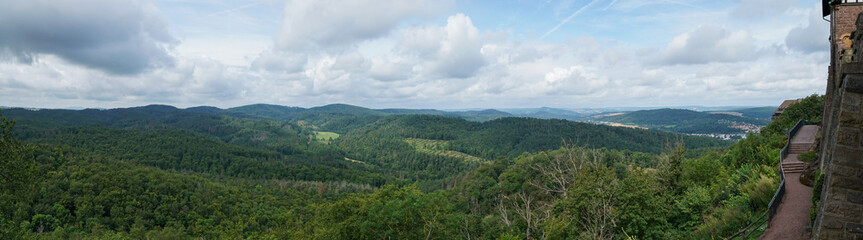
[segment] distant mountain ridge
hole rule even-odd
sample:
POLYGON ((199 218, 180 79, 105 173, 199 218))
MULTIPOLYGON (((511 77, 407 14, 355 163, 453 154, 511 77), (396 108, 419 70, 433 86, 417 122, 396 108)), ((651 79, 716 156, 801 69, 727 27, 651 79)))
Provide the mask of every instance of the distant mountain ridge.
POLYGON ((729 110, 722 112, 727 112, 740 113, 741 116, 746 117, 754 118, 764 120, 769 120, 772 115, 777 109, 777 107, 771 106, 762 107, 746 108, 729 110))
MULTIPOLYGON (((488 121, 503 117, 508 117, 517 116, 510 113, 494 109, 490 109, 469 111, 446 111, 431 109, 402 109, 398 108, 384 109, 373 109, 346 104, 331 104, 322 106, 307 108, 265 104, 253 104, 225 109, 209 106, 190 107, 184 110, 198 113, 221 114, 237 117, 256 118, 272 120, 285 121, 302 119, 307 120, 310 118, 323 117, 327 115, 347 115, 359 117, 414 114, 425 115, 433 115, 457 117, 472 121, 488 121)), ((144 107, 161 106, 159 105, 149 105, 144 107)))
MULTIPOLYGON (((627 120, 626 123, 659 124, 640 121, 650 121, 656 116, 642 115, 634 115, 632 119, 604 118, 596 116, 616 112, 638 112, 664 110, 644 107, 567 109, 546 107, 532 108, 513 108, 491 109, 458 110, 418 109, 396 108, 374 109, 346 104, 332 104, 308 108, 268 104, 254 104, 228 108, 220 108, 212 106, 199 106, 182 109, 167 105, 151 105, 128 108, 143 108, 161 111, 182 110, 187 112, 224 115, 243 118, 252 118, 281 121, 304 121, 314 125, 323 125, 329 123, 333 119, 345 116, 352 116, 359 118, 393 115, 407 115, 414 114, 458 117, 471 121, 483 122, 505 117, 523 117, 543 119, 560 119, 572 121, 581 121, 610 120, 616 122, 627 120), (636 120, 633 118, 645 118, 649 118, 645 120, 636 120)), ((775 107, 753 107, 749 108, 733 107, 702 107, 693 106, 675 109, 702 113, 719 114, 764 120, 768 120, 775 107), (704 112, 694 111, 699 110, 704 112)), ((708 115, 692 115, 690 117, 704 117, 708 115)), ((112 110, 110 109, 84 109, 88 110, 112 110)), ((752 124, 765 124, 764 121, 752 124)), ((666 121, 663 125, 671 125, 666 121)), ((20 108, 35 110, 35 108, 20 108)))
POLYGON ((729 114, 717 114, 717 112, 703 112, 681 109, 676 109, 664 108, 666 109, 646 110, 594 116, 594 120, 640 126, 660 130, 682 133, 715 134, 744 133, 750 129, 755 129, 765 125, 770 121, 750 117, 740 116, 729 114))
POLYGON ((334 181, 333 175, 316 173, 336 172, 348 176, 372 174, 374 178, 356 180, 362 183, 379 183, 396 179, 428 179, 427 184, 435 185, 457 173, 477 167, 480 162, 492 161, 500 157, 513 157, 523 153, 559 149, 564 141, 590 147, 652 153, 661 153, 666 140, 679 139, 692 148, 726 147, 730 142, 705 137, 685 136, 660 131, 612 127, 557 119, 553 120, 519 117, 497 110, 450 112, 423 110, 376 110, 341 104, 306 109, 273 105, 252 105, 227 109, 204 106, 181 109, 166 105, 157 105, 99 110, 5 109, 2 115, 16 121, 16 137, 36 143, 60 144, 100 151, 104 154, 148 160, 145 164, 171 170, 195 169, 200 172, 221 174, 223 166, 235 166, 228 169, 234 175, 252 172, 285 178, 298 174, 303 181, 334 181), (192 144, 198 146, 192 155, 205 157, 207 166, 186 167, 185 155, 172 155, 164 160, 157 155, 170 146, 186 146, 192 144), (325 143, 314 140, 321 133, 339 136, 325 143), (491 117, 497 119, 483 122, 467 120, 491 117), (279 164, 287 166, 291 171, 279 171, 279 164), (253 160, 259 157, 266 160, 259 165, 253 160), (158 136, 167 136, 164 142, 158 136), (141 145, 142 140, 150 141, 141 145), (284 118, 274 120, 264 118, 284 118))
POLYGON ((758 129, 761 126, 767 125, 769 121, 743 116, 737 116, 733 114, 719 114, 715 112, 701 112, 689 110, 664 108, 664 109, 634 111, 617 114, 609 114, 596 116, 594 120, 601 121, 619 123, 644 127, 652 129, 662 130, 680 133, 699 134, 737 134, 758 129))

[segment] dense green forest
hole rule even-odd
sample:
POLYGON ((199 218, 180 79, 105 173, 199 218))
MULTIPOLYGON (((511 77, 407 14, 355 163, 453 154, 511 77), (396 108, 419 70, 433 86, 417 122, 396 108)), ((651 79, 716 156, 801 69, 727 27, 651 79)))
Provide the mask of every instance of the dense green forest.
MULTIPOLYGON (((372 110, 346 105, 329 105, 304 111, 293 108, 268 105, 254 105, 239 107, 250 115, 214 114, 205 107, 179 109, 169 106, 151 105, 136 108, 101 110, 40 110, 8 109, 5 114, 18 122, 17 137, 31 143, 62 144, 165 169, 231 176, 251 176, 297 180, 320 181, 342 180, 376 185, 417 181, 423 190, 433 190, 444 186, 446 180, 479 166, 480 162, 424 151, 408 144, 407 139, 441 140, 440 150, 457 152, 472 158, 491 160, 501 157, 514 157, 525 152, 535 152, 559 148, 564 140, 585 146, 652 153, 659 153, 665 143, 679 140, 694 148, 720 147, 727 146, 729 142, 703 137, 682 136, 664 132, 619 128, 566 121, 523 118, 503 118, 486 122, 477 122, 449 116, 405 114, 384 115, 372 110), (319 130, 341 133, 341 137, 325 142, 313 141, 319 130), (267 120, 259 116, 282 114, 293 110, 296 118, 286 121, 267 120), (186 148, 169 147, 183 143, 186 148), (193 158, 194 164, 183 160, 193 158)), ((237 114, 237 109, 228 109, 237 114)))
MULTIPOLYGON (((649 128, 681 133, 747 133, 743 130, 731 126, 744 124, 756 126, 763 126, 767 124, 768 120, 726 114, 702 112, 680 109, 669 109, 646 110, 627 112, 622 114, 599 116, 596 120, 620 123, 640 126, 649 128)), ((753 114, 752 111, 746 111, 747 116, 753 114)))
POLYGON ((762 213, 778 185, 777 169, 779 148, 783 147, 785 130, 801 119, 819 122, 824 97, 812 96, 795 105, 759 133, 735 143, 650 130, 626 129, 557 120, 505 118, 480 123, 442 115, 379 114, 335 108, 295 118, 276 120, 281 113, 267 112, 268 105, 257 106, 257 113, 229 114, 210 108, 178 109, 167 106, 104 110, 2 110, 0 142, 0 238, 117 239, 213 239, 232 238, 277 239, 707 239, 730 236, 762 213), (318 131, 339 132, 340 136, 328 143, 315 139, 318 131))

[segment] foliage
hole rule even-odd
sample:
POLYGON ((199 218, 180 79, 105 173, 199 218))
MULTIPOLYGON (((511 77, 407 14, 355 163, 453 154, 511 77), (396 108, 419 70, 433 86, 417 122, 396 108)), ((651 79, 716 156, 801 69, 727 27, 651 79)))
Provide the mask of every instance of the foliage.
POLYGON ((316 209, 316 227, 314 235, 316 239, 450 239, 458 233, 461 214, 454 212, 452 204, 447 201, 447 197, 444 192, 436 192, 425 195, 414 186, 400 187, 388 185, 372 194, 354 195, 330 204, 319 205, 316 209))
POLYGON ((793 104, 786 108, 780 116, 775 119, 769 125, 762 128, 762 133, 766 135, 784 135, 800 120, 806 121, 813 124, 820 123, 824 109, 824 103, 825 99, 824 95, 816 95, 814 94, 802 99, 800 102, 793 104))
POLYGON ((812 162, 816 160, 817 160, 817 153, 814 149, 813 151, 803 152, 805 153, 800 153, 798 156, 798 160, 802 161, 803 162, 812 162))
POLYGON ((5 193, 21 187, 27 182, 33 170, 33 161, 24 157, 23 153, 25 150, 25 146, 12 136, 12 129, 16 122, 5 118, 0 113, 0 193, 5 193))
POLYGON ((821 169, 817 169, 815 175, 815 179, 813 185, 813 191, 811 196, 812 204, 810 208, 810 225, 814 225, 820 205, 820 201, 823 188, 825 175, 821 173, 821 169))
MULTIPOLYGON (((347 106, 338 105, 311 111, 256 106, 243 111, 259 115, 278 110, 270 118, 291 117, 283 122, 228 114, 231 109, 198 108, 183 111, 165 105, 128 109, 70 111, 62 110, 9 110, 20 124, 10 135, 11 122, 3 120, 3 163, 21 163, 20 169, 30 169, 0 191, 0 238, 117 239, 455 239, 715 239, 731 235, 763 213, 778 184, 777 165, 779 150, 785 143, 784 130, 796 122, 789 119, 772 122, 763 134, 754 134, 724 149, 697 149, 728 144, 713 139, 687 137, 665 132, 616 128, 557 120, 505 118, 480 123, 452 117, 423 115, 380 115, 347 106), (315 131, 328 131, 341 134, 328 145, 315 141, 315 131), (296 125, 297 116, 311 117, 296 125)), ((814 99, 804 100, 803 107, 792 105, 789 117, 816 113, 814 99)))
POLYGON ((260 234, 274 236, 286 233, 279 231, 296 220, 292 212, 316 197, 284 188, 272 183, 241 180, 216 181, 192 175, 175 173, 79 153, 59 148, 38 148, 32 153, 39 161, 39 179, 33 187, 36 191, 23 190, 16 192, 24 199, 26 204, 19 204, 17 209, 9 219, 20 223, 33 233, 50 233, 58 236, 71 235, 102 235, 113 232, 129 238, 143 238, 147 236, 199 236, 207 238, 230 238, 260 234))

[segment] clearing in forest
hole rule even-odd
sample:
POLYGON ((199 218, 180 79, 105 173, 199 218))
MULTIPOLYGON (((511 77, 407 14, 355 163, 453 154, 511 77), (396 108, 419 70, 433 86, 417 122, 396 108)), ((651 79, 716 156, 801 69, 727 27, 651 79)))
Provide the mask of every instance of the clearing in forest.
POLYGON ((340 135, 337 133, 329 132, 315 131, 315 140, 324 143, 328 144, 333 140, 337 139, 340 135))
POLYGON ((468 161, 482 162, 485 161, 484 159, 457 151, 447 150, 447 146, 449 142, 444 140, 436 140, 413 138, 408 138, 404 140, 418 151, 425 153, 443 156, 458 158, 468 161))

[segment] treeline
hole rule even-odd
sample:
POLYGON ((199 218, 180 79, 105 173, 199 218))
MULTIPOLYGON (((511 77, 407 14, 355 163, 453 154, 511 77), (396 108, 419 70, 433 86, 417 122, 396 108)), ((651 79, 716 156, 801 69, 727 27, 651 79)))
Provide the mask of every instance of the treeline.
POLYGON ((35 171, 22 182, 18 189, 3 191, 0 195, 0 228, 0 239, 24 239, 39 236, 54 239, 96 238, 103 239, 152 239, 231 238, 248 237, 287 238, 292 233, 284 229, 298 224, 298 217, 305 208, 321 198, 313 193, 284 188, 273 182, 234 179, 214 180, 193 175, 166 171, 66 149, 38 146, 26 151, 22 160, 31 160, 35 171))
POLYGON ((178 109, 170 106, 151 105, 143 107, 105 110, 88 109, 84 110, 51 110, 47 109, 35 111, 22 109, 10 109, 4 110, 4 115, 17 121, 16 135, 26 141, 31 137, 35 137, 54 128, 65 127, 97 126, 124 129, 147 130, 186 130, 217 139, 223 142, 249 147, 262 148, 286 154, 304 153, 313 148, 326 148, 321 144, 308 141, 312 131, 292 123, 252 119, 236 118, 227 116, 202 113, 178 109))
POLYGON ((85 152, 117 160, 137 163, 173 171, 201 173, 220 178, 226 177, 260 179, 273 179, 319 181, 346 181, 371 184, 377 186, 387 183, 395 183, 395 179, 372 171, 363 165, 346 161, 336 152, 324 152, 329 154, 297 154, 287 155, 274 151, 228 144, 186 130, 152 130, 148 131, 129 129, 120 129, 101 127, 67 127, 65 128, 52 128, 38 134, 40 138, 31 138, 29 142, 48 144, 56 146, 66 146, 85 152))

